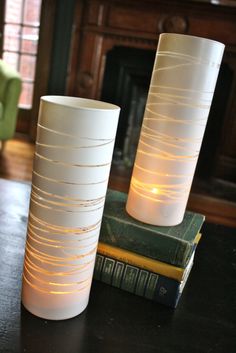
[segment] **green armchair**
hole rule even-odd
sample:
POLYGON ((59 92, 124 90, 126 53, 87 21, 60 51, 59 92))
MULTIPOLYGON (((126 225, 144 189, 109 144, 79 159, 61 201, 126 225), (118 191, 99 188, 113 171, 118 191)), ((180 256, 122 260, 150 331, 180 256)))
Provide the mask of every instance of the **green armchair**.
POLYGON ((19 98, 21 91, 21 79, 19 73, 4 61, 0 59, 0 143, 5 141, 13 137, 15 131, 18 109, 18 104, 19 98))

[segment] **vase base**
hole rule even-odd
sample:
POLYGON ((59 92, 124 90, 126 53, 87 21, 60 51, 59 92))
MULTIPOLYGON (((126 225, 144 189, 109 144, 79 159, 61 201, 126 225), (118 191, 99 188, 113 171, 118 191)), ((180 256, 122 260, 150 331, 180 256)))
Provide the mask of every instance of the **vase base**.
POLYGON ((159 204, 139 197, 131 191, 129 193, 126 208, 127 213, 132 217, 144 223, 156 226, 175 226, 180 224, 183 220, 184 215, 186 206, 186 202, 171 205, 167 204, 159 204))
POLYGON ((38 291, 31 287, 23 280, 22 295, 22 303, 26 310, 27 310, 32 314, 40 318, 48 320, 64 320, 72 318, 82 313, 86 308, 88 304, 89 298, 89 294, 90 290, 85 291, 80 293, 72 294, 63 294, 43 293, 38 291))

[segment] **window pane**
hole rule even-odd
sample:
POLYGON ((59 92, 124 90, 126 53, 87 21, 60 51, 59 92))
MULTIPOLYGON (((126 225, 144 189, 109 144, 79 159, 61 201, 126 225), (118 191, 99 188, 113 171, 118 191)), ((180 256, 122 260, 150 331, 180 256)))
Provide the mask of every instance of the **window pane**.
POLYGON ((20 26, 18 25, 6 24, 4 27, 4 41, 3 46, 4 50, 11 51, 19 51, 20 39, 20 26))
POLYGON ((4 33, 3 54, 3 58, 18 71, 19 71, 23 81, 21 95, 19 105, 24 108, 31 108, 32 104, 33 88, 34 83, 36 62, 38 45, 41 5, 42 0, 6 0, 6 4, 4 33))
POLYGON ((29 24, 33 26, 39 26, 40 20, 40 16, 41 0, 25 0, 24 13, 24 24, 29 24))
POLYGON ((4 52, 3 54, 3 58, 6 62, 12 66, 17 70, 18 70, 18 66, 19 54, 10 52, 4 52))
POLYGON ((21 22, 22 10, 22 0, 17 0, 11 1, 13 0, 7 0, 6 3, 5 22, 15 23, 19 23, 21 22))
POLYGON ((25 80, 33 81, 34 80, 35 68, 36 58, 35 56, 25 55, 21 55, 20 58, 20 67, 19 69, 22 79, 25 80))
POLYGON ((33 88, 33 84, 31 83, 23 82, 22 85, 22 90, 19 103, 21 107, 30 108, 32 104, 33 88))
POLYGON ((23 27, 22 36, 21 51, 24 53, 36 54, 37 52, 38 39, 38 35, 39 29, 37 28, 27 27, 23 27))

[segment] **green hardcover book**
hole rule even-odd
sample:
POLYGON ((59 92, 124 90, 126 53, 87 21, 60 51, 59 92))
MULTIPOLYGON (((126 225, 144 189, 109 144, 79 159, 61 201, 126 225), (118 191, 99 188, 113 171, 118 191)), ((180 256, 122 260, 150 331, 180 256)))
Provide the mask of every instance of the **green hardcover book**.
POLYGON ((204 215, 186 211, 183 221, 180 225, 169 227, 161 227, 149 225, 141 222, 129 216, 125 209, 127 197, 127 194, 112 190, 108 190, 105 205, 103 218, 100 235, 100 241, 115 247, 128 250, 146 257, 164 262, 180 267, 185 268, 196 246, 199 232, 205 219, 204 215))

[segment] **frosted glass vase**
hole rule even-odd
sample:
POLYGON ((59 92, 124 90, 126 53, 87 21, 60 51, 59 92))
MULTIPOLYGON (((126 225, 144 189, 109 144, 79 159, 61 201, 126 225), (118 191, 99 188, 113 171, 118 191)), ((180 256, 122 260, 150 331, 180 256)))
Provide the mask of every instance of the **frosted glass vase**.
POLYGON ((173 226, 182 222, 205 129, 222 58, 224 49, 224 44, 211 40, 187 35, 165 34, 160 35, 144 116, 126 207, 128 213, 135 218, 146 223, 162 226, 173 226))
POLYGON ((98 101, 78 98, 59 96, 46 96, 41 98, 38 122, 36 148, 34 161, 31 196, 23 275, 22 294, 23 305, 32 313, 42 318, 57 320, 70 318, 79 314, 85 309, 88 303, 98 240, 115 138, 120 108, 114 105, 98 101))

